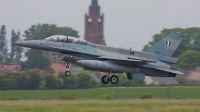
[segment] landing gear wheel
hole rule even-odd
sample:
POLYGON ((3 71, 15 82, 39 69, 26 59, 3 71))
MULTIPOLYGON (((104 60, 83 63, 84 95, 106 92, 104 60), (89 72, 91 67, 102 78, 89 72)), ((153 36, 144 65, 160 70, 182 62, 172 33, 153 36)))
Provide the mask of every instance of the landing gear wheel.
POLYGON ((101 80, 103 84, 108 84, 109 82, 109 77, 107 76, 103 76, 101 80))
POLYGON ((114 75, 113 74, 110 78, 110 82, 113 84, 116 84, 118 81, 118 77, 114 75))
POLYGON ((65 74, 67 77, 71 75, 71 72, 70 71, 66 71, 65 74))

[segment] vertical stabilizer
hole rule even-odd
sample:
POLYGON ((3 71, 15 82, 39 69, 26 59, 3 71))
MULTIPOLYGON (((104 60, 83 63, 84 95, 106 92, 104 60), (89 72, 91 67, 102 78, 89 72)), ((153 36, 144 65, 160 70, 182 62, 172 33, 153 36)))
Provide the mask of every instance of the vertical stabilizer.
POLYGON ((171 57, 181 42, 185 36, 181 34, 177 33, 171 33, 171 34, 162 39, 155 44, 151 46, 151 47, 144 51, 147 52, 152 53, 160 55, 169 56, 171 57))

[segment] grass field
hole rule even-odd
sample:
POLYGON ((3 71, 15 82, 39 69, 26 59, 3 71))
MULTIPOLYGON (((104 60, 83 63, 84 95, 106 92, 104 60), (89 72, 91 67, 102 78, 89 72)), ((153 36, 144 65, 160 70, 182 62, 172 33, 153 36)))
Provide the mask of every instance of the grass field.
POLYGON ((70 101, 50 100, 43 101, 39 100, 30 100, 10 101, 0 101, 0 112, 200 112, 200 100, 190 99, 169 100, 165 99, 148 99, 143 100, 135 99, 133 100, 76 100, 70 101))
POLYGON ((181 96, 181 98, 186 99, 200 99, 200 87, 165 87, 161 88, 157 87, 151 87, 147 88, 147 87, 136 88, 132 87, 134 88, 100 88, 94 89, 74 90, 22 90, 4 91, 0 91, 0 99, 4 99, 10 97, 14 97, 23 100, 29 100, 48 99, 57 99, 60 93, 60 96, 67 95, 71 95, 71 94, 80 99, 98 99, 99 96, 107 94, 108 95, 114 94, 117 99, 134 99, 139 98, 142 94, 146 93, 150 93, 151 94, 153 98, 167 98, 169 93, 170 98, 174 98, 178 96, 181 96))

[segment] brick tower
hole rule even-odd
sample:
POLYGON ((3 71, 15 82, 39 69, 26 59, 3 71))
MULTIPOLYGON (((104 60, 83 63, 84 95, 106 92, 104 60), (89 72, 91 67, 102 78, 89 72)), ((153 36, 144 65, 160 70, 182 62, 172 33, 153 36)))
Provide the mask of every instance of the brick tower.
POLYGON ((85 14, 85 40, 86 40, 92 43, 98 44, 105 45, 104 34, 103 30, 104 24, 104 14, 101 14, 100 11, 100 6, 98 4, 98 0, 92 0, 91 6, 89 6, 89 14, 85 14))

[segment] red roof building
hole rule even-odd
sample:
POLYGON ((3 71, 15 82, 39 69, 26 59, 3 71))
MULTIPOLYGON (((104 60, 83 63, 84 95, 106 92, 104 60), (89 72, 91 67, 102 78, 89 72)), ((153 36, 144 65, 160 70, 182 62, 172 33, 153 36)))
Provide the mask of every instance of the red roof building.
POLYGON ((56 63, 53 63, 43 71, 42 74, 47 74, 52 72, 57 73, 61 72, 65 72, 67 69, 65 65, 56 63))
POLYGON ((19 65, 7 65, 1 64, 0 67, 0 72, 5 72, 3 71, 12 72, 19 72, 17 71, 21 70, 21 66, 19 65))

